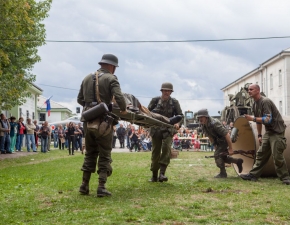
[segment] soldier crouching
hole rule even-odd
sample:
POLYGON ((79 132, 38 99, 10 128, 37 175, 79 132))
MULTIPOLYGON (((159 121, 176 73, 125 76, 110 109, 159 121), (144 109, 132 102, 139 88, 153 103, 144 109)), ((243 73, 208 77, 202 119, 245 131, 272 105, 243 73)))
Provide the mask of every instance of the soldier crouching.
POLYGON ((220 123, 220 121, 209 116, 207 109, 202 109, 197 112, 197 117, 202 127, 203 132, 208 136, 210 141, 215 147, 215 152, 214 154, 217 167, 220 168, 220 173, 214 177, 217 178, 227 178, 227 175, 225 167, 225 163, 235 163, 239 169, 239 173, 241 173, 243 169, 242 165, 244 160, 240 158, 234 158, 229 155, 233 155, 232 141, 229 134, 227 129, 220 123))

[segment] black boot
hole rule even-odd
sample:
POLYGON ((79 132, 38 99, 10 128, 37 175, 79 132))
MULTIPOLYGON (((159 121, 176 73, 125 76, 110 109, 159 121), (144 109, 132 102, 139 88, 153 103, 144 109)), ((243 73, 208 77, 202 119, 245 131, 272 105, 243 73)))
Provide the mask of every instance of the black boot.
POLYGON ((105 182, 99 181, 99 185, 97 191, 97 197, 107 197, 112 195, 111 192, 108 191, 105 187, 105 182))
POLYGON ((179 115, 169 118, 170 124, 173 125, 181 121, 182 120, 182 116, 180 115, 179 115))
POLYGON ((89 183, 91 175, 91 172, 85 171, 83 173, 83 178, 82 183, 79 189, 79 191, 81 194, 88 195, 89 193, 89 183))
POLYGON ((220 168, 220 173, 215 176, 214 178, 227 178, 227 174, 225 168, 220 168))
POLYGON ((240 174, 243 170, 243 164, 242 166, 243 162, 243 159, 239 158, 239 160, 238 158, 236 164, 239 170, 239 172, 240 174))
POLYGON ((157 176, 158 178, 158 171, 152 171, 152 176, 150 180, 148 181, 151 182, 157 182, 158 180, 157 176))
POLYGON ((168 181, 168 179, 165 175, 166 170, 167 166, 168 165, 165 165, 161 164, 160 167, 159 182, 163 182, 164 180, 164 182, 168 181))

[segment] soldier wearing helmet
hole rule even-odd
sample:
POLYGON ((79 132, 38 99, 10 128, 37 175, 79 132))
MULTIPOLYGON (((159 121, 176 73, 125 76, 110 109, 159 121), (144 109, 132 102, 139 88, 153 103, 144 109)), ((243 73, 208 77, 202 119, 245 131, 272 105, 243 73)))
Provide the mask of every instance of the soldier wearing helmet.
MULTIPOLYGON (((108 133, 102 134, 99 130, 99 125, 92 128, 88 127, 88 123, 91 124, 100 124, 100 121, 103 121, 103 116, 90 121, 83 121, 84 123, 86 151, 83 166, 82 165, 83 176, 82 183, 79 190, 80 194, 89 194, 89 184, 91 173, 96 172, 96 166, 98 166, 99 184, 97 190, 97 197, 109 196, 112 194, 105 188, 105 184, 107 181, 107 177, 112 174, 112 169, 111 164, 112 160, 111 158, 113 131, 112 127, 109 128, 108 133)), ((115 55, 109 54, 104 54, 100 62, 99 63, 101 67, 97 72, 87 75, 82 82, 77 99, 78 103, 84 107, 83 112, 93 107, 98 104, 97 97, 99 93, 100 101, 108 105, 111 103, 113 95, 118 104, 122 114, 126 114, 126 102, 121 90, 120 85, 117 78, 114 74, 116 67, 118 67, 118 59, 115 55), (98 80, 98 90, 97 92, 96 83, 98 80)))
POLYGON ((161 89, 162 95, 157 97, 153 98, 149 104, 148 109, 152 112, 160 114, 163 116, 170 118, 174 117, 176 121, 174 124, 174 128, 154 127, 150 128, 150 134, 152 138, 152 151, 151 164, 152 178, 148 181, 155 182, 160 181, 158 182, 168 181, 168 179, 165 175, 165 172, 170 162, 172 140, 173 136, 178 130, 180 125, 183 118, 183 114, 179 102, 174 98, 170 98, 173 91, 173 84, 166 82, 161 85, 161 89), (158 178, 158 172, 160 169, 159 176, 158 178))
POLYGON ((214 145, 215 149, 215 153, 214 154, 215 158, 215 162, 218 168, 220 168, 220 173, 214 177, 217 178, 227 178, 227 174, 225 168, 225 163, 236 163, 239 170, 239 173, 241 173, 243 169, 242 165, 244 160, 240 158, 234 158, 229 155, 233 155, 232 142, 228 130, 224 127, 220 121, 209 116, 207 109, 202 109, 197 112, 197 117, 198 119, 204 134, 209 137, 210 142, 214 145))

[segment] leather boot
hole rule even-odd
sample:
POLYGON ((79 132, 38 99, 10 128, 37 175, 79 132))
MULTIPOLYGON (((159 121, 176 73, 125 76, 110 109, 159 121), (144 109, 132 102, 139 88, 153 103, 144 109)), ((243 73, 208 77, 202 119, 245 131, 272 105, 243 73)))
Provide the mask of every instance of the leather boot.
POLYGON ((227 178, 227 174, 225 168, 220 168, 220 173, 215 176, 214 178, 227 178))
POLYGON ((242 166, 243 162, 243 159, 239 158, 234 158, 230 157, 230 163, 233 163, 237 165, 239 173, 241 173, 243 170, 243 164, 242 166))
POLYGON ((150 180, 148 181, 151 182, 157 182, 158 180, 157 176, 158 178, 158 171, 152 171, 152 176, 150 180))
POLYGON ((105 187, 105 182, 99 181, 99 185, 97 191, 97 197, 107 197, 112 195, 111 192, 108 191, 105 187))
POLYGON ((168 181, 168 179, 165 175, 165 170, 166 172, 167 165, 165 165, 161 164, 160 167, 159 182, 163 182, 164 180, 164 182, 168 181))
POLYGON ((89 183, 91 175, 91 172, 85 171, 83 173, 82 183, 79 189, 79 191, 81 194, 88 195, 89 193, 89 183))

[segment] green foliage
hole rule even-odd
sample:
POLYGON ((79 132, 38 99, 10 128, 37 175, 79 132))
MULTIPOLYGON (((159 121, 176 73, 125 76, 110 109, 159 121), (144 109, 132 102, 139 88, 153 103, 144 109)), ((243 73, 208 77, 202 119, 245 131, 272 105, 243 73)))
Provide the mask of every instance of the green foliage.
POLYGON ((90 183, 90 196, 85 196, 78 194, 78 189, 81 183, 82 172, 80 170, 84 156, 78 152, 73 156, 68 156, 68 151, 53 150, 46 154, 40 153, 14 159, 5 159, 0 162, 0 212, 1 224, 121 224, 174 224, 178 225, 185 224, 289 224, 290 217, 289 212, 289 186, 283 185, 279 179, 267 178, 262 178, 257 182, 244 181, 238 177, 232 168, 227 168, 228 179, 216 179, 212 177, 220 170, 215 166, 214 160, 205 159, 204 155, 210 153, 198 152, 181 152, 177 159, 171 161, 166 173, 169 178, 168 182, 158 183, 147 182, 151 175, 150 168, 150 153, 113 153, 113 175, 108 178, 107 187, 112 193, 112 197, 104 198, 95 198, 98 181, 97 173, 92 175, 90 183))
POLYGON ((0 0, 0 81, 1 85, 0 100, 0 105, 2 110, 8 110, 16 105, 20 105, 25 101, 25 97, 29 96, 27 89, 32 82, 35 81, 35 75, 32 74, 31 71, 35 63, 39 62, 40 58, 37 54, 37 48, 45 44, 45 29, 44 24, 40 23, 48 16, 48 13, 52 0, 45 0, 41 1, 31 0, 16 0, 10 1, 4 0, 0 0))

